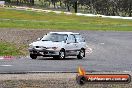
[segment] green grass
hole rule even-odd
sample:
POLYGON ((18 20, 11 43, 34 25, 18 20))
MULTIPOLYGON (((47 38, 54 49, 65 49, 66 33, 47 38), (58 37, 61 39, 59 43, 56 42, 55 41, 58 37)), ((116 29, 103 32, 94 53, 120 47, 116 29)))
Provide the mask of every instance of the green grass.
POLYGON ((90 17, 78 16, 72 15, 58 14, 52 13, 54 12, 48 13, 41 12, 25 11, 12 10, 1 8, 0 9, 0 28, 9 28, 26 29, 63 29, 86 30, 102 30, 106 31, 106 30, 123 31, 132 31, 132 20, 114 19, 107 18, 95 17, 90 17), (10 20, 5 20, 5 19, 9 19, 10 20))
POLYGON ((18 47, 14 46, 14 44, 12 44, 5 42, 0 42, 0 56, 6 56, 11 55, 12 56, 23 55, 25 54, 21 51, 20 50, 19 48, 20 48, 20 45, 18 49, 18 47))

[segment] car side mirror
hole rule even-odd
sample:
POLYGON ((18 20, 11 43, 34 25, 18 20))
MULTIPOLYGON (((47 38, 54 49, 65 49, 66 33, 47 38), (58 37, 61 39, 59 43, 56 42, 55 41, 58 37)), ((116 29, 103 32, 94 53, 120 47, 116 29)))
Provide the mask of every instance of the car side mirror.
POLYGON ((41 39, 42 38, 38 38, 37 41, 40 41, 41 39))

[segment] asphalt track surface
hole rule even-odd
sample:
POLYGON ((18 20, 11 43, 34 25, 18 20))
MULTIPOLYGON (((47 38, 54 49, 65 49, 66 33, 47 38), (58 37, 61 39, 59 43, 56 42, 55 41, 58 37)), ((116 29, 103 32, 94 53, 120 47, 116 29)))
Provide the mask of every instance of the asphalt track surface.
POLYGON ((69 57, 64 60, 56 60, 51 58, 47 58, 39 57, 38 59, 34 60, 32 60, 29 56, 25 57, 9 59, 0 59, 0 73, 4 73, 23 72, 77 72, 77 68, 80 66, 82 66, 86 71, 93 72, 112 72, 112 71, 116 72, 132 71, 132 32, 116 32, 108 31, 110 32, 96 31, 77 31, 79 32, 83 35, 86 40, 88 47, 86 57, 81 60, 76 59, 76 57, 69 57))

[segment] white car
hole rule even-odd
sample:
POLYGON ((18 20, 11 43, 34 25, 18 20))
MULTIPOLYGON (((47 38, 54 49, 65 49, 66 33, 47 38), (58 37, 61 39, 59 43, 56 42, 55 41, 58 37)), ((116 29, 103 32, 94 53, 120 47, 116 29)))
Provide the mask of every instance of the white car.
POLYGON ((45 35, 41 38, 38 38, 37 41, 30 44, 29 43, 29 48, 30 56, 32 59, 36 59, 38 55, 39 56, 48 57, 52 57, 56 59, 63 59, 67 56, 77 56, 78 59, 81 59, 86 56, 85 55, 86 43, 84 39, 79 33, 67 32, 51 32, 45 35))

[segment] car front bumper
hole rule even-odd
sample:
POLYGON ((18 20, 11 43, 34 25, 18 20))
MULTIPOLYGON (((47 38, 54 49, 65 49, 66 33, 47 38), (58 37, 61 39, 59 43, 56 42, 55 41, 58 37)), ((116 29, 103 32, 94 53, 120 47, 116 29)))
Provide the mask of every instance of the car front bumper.
POLYGON ((59 55, 59 51, 55 50, 51 50, 41 49, 30 48, 28 49, 30 53, 31 54, 35 54, 39 56, 55 56, 59 55))

